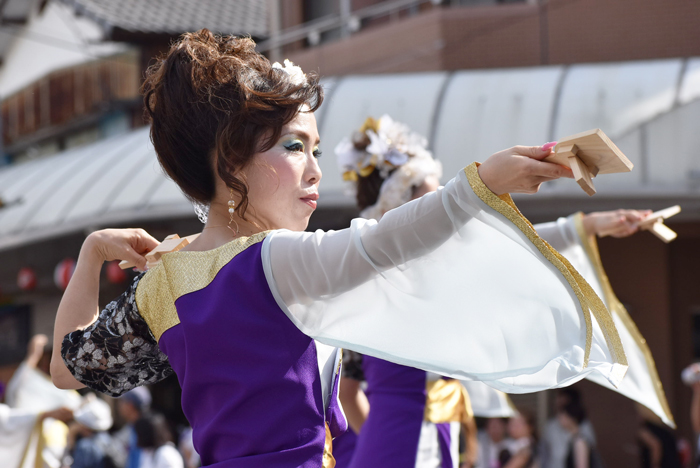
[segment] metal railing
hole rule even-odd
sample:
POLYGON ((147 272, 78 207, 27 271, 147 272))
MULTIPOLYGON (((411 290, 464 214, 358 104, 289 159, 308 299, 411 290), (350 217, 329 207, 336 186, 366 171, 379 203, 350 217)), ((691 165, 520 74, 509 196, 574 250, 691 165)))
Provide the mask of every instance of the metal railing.
POLYGON ((390 0, 353 11, 328 15, 279 32, 273 32, 269 39, 258 43, 257 48, 258 52, 269 52, 301 40, 307 40, 311 46, 318 45, 321 41, 321 35, 330 31, 341 30, 341 36, 345 37, 361 29, 363 21, 376 19, 387 16, 393 19, 398 19, 400 14, 405 11, 417 10, 422 5, 438 6, 444 3, 449 4, 450 0, 390 0))

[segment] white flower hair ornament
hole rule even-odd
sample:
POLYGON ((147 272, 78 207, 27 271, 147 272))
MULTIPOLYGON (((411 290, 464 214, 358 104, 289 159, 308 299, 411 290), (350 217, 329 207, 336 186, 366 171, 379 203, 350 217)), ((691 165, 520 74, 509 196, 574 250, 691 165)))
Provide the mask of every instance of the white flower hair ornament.
POLYGON ((289 76, 292 82, 296 85, 303 85, 307 83, 307 79, 305 74, 299 66, 295 65, 286 58, 284 61, 284 67, 279 62, 275 62, 272 66, 273 69, 278 69, 286 72, 289 76))
POLYGON ((427 139, 412 131, 407 125, 393 120, 387 114, 378 119, 368 118, 358 132, 354 133, 352 140, 346 137, 334 148, 345 181, 352 182, 354 189, 360 177, 367 177, 377 170, 384 180, 376 203, 360 212, 363 218, 379 220, 386 212, 410 201, 413 195, 413 188, 422 184, 428 176, 434 176, 439 179, 442 175, 442 164, 433 158, 431 153, 427 148, 427 139))

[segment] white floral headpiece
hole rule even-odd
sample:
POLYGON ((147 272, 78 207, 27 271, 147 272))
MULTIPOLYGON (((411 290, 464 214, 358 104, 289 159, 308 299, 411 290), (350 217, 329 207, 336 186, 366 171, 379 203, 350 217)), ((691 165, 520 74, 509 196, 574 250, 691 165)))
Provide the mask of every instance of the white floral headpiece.
POLYGON ((363 218, 379 219, 388 211, 410 201, 414 187, 422 184, 427 177, 434 176, 439 179, 442 175, 442 167, 439 161, 434 160, 431 153, 427 148, 427 139, 412 131, 407 125, 393 120, 387 114, 378 119, 368 118, 359 131, 353 135, 353 139, 345 138, 336 146, 335 151, 344 180, 356 183, 359 177, 368 177, 373 171, 378 170, 384 179, 377 202, 361 212, 363 218), (358 149, 365 146, 364 150, 358 149))
POLYGON ((279 62, 275 62, 272 66, 272 68, 281 70, 285 72, 289 75, 292 82, 296 85, 302 85, 307 83, 307 79, 305 74, 300 67, 295 65, 286 58, 284 61, 284 67, 279 62))

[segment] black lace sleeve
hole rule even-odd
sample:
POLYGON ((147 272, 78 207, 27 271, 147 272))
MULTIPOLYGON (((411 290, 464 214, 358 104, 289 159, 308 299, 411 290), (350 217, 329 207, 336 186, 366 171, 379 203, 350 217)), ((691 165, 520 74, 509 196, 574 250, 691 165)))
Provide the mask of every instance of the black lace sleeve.
POLYGON ((61 354, 66 365, 76 379, 90 388, 114 397, 118 396, 138 386, 157 382, 172 374, 172 369, 165 354, 161 352, 156 341, 144 319, 139 314, 135 299, 136 288, 143 274, 135 278, 128 290, 118 298, 107 305, 96 321, 85 329, 72 332, 66 335, 62 343, 61 354))
POLYGON ((364 382, 365 378, 362 365, 363 355, 354 351, 343 349, 342 377, 364 382))

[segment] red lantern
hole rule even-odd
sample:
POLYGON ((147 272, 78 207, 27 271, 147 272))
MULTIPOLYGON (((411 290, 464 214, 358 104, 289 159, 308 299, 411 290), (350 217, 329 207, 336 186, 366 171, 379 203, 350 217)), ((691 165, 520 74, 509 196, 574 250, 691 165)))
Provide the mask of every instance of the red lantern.
POLYGON ((54 282, 59 289, 64 290, 66 289, 75 269, 76 261, 70 258, 67 258, 58 263, 54 271, 54 282))
POLYGON ((36 287, 37 283, 37 278, 34 270, 28 267, 24 267, 19 270, 17 278, 17 284, 19 288, 25 291, 31 291, 36 287))
POLYGON ((107 278, 110 283, 117 284, 123 283, 127 279, 127 275, 124 270, 119 267, 119 261, 115 260, 108 263, 106 268, 106 272, 107 278))

